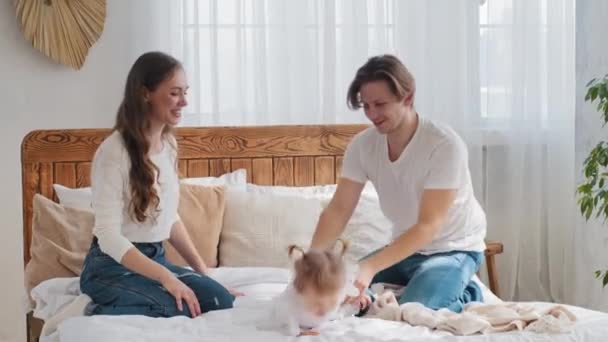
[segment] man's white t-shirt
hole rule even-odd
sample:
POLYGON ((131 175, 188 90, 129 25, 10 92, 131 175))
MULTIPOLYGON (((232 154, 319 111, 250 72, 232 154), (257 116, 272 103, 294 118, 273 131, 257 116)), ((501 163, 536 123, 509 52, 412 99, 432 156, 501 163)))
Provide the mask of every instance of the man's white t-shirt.
POLYGON ((341 176, 359 183, 371 181, 379 195, 380 205, 384 214, 393 224, 393 240, 417 223, 421 198, 425 189, 455 189, 457 193, 452 206, 449 210, 445 222, 431 243, 418 253, 431 254, 450 251, 481 251, 485 250, 486 220, 484 212, 474 195, 468 163, 468 152, 464 141, 449 127, 419 116, 418 126, 412 138, 397 160, 393 162, 389 161, 387 139, 386 135, 380 134, 375 127, 368 128, 354 137, 347 148, 344 159, 341 176))

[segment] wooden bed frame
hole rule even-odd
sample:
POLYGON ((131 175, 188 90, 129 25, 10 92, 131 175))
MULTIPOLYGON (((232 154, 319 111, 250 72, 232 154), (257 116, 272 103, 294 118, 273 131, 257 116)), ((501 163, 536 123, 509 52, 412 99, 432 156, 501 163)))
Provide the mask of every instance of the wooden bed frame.
MULTIPOLYGON (((355 134, 367 127, 366 125, 296 125, 286 126, 212 127, 179 128, 175 131, 179 149, 179 169, 182 177, 218 176, 230 171, 242 168, 246 169, 248 182, 264 185, 304 186, 335 183, 340 175, 343 154, 348 143, 355 134)), ((56 200, 52 185, 56 183, 72 188, 89 186, 91 161, 98 146, 111 131, 107 129, 71 129, 67 130, 39 130, 29 133, 23 140, 21 150, 22 165, 24 266, 30 260, 32 204, 34 194, 39 193, 49 198, 56 200)), ((486 256, 490 289, 498 295, 494 255, 502 252, 502 244, 489 241, 486 256)), ((32 317, 30 312, 28 316, 28 341, 37 341, 42 322, 32 317)))

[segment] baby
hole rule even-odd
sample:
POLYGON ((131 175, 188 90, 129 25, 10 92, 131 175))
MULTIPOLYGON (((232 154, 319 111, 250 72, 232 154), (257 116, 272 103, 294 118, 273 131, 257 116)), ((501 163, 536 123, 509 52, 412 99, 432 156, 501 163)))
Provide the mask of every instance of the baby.
POLYGON ((353 305, 343 304, 347 296, 355 296, 359 293, 352 283, 343 257, 348 248, 348 243, 340 239, 342 249, 338 254, 328 251, 310 251, 306 252, 300 247, 293 245, 288 248, 289 257, 293 259, 296 252, 301 255, 294 261, 294 279, 280 296, 276 298, 273 304, 266 328, 277 329, 290 336, 313 335, 318 335, 318 329, 323 323, 357 313, 353 305))

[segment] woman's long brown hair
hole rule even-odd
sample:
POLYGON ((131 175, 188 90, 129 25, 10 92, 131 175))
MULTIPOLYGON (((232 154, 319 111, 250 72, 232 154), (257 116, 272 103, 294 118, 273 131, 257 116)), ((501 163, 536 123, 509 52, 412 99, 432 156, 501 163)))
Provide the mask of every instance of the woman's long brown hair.
MULTIPOLYGON (((157 216, 160 199, 154 185, 159 175, 159 171, 149 157, 150 144, 145 135, 150 125, 149 116, 150 108, 144 97, 145 91, 152 92, 165 80, 170 78, 176 70, 182 67, 180 62, 168 55, 160 52, 149 52, 140 56, 133 65, 128 75, 123 99, 118 110, 114 129, 120 133, 129 156, 130 162, 129 181, 130 185, 131 199, 129 206, 132 217, 139 222, 145 222, 148 218, 157 216)), ((168 141, 166 137, 170 132, 170 127, 166 126, 163 132, 163 140, 168 141)))

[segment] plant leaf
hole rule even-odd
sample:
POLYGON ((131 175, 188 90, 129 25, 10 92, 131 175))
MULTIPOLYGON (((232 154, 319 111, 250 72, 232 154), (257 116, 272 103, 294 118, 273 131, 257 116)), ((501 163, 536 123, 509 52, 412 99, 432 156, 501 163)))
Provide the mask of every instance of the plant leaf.
POLYGON ((605 271, 602 283, 603 283, 603 287, 607 287, 606 286, 608 283, 608 271, 605 271))
POLYGON ((601 276, 601 272, 600 270, 596 270, 594 273, 596 278, 599 278, 601 276))
POLYGON ((586 194, 590 194, 591 192, 591 185, 589 184, 584 184, 580 186, 579 185, 578 191, 579 193, 586 194))
POLYGON ((608 90, 607 85, 606 83, 602 83, 598 85, 598 96, 601 98, 599 99, 604 99, 608 97, 608 90))
POLYGON ((592 79, 587 83, 585 87, 587 88, 593 84, 593 83, 598 79, 594 78, 592 79))
POLYGON ((599 91, 597 87, 596 88, 595 86, 590 89, 591 97, 591 102, 595 101, 595 99, 596 99, 598 95, 598 91, 599 91))

